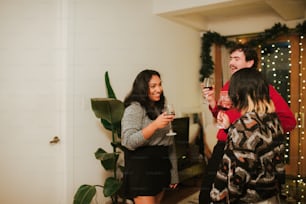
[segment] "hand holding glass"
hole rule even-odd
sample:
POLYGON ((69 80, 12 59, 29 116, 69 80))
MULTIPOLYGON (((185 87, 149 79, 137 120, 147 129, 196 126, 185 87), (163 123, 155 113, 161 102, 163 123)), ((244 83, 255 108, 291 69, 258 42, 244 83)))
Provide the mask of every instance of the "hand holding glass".
POLYGON ((225 111, 230 109, 232 105, 232 103, 228 95, 228 92, 226 91, 221 91, 220 94, 219 99, 217 103, 218 109, 223 110, 225 111))
POLYGON ((229 128, 229 127, 231 123, 229 117, 226 112, 227 111, 219 111, 217 117, 217 127, 220 129, 225 129, 229 128))
POLYGON ((228 92, 226 91, 221 91, 220 94, 220 96, 217 104, 219 111, 217 118, 217 125, 216 123, 217 128, 222 129, 226 129, 224 123, 223 123, 225 111, 230 109, 232 103, 228 95, 228 92))
POLYGON ((226 129, 226 128, 223 122, 224 122, 223 119, 223 114, 225 114, 224 111, 219 111, 217 116, 216 123, 216 127, 219 129, 226 129))
MULTIPOLYGON (((210 90, 214 89, 213 88, 214 81, 213 80, 211 77, 207 77, 209 78, 204 78, 203 83, 203 87, 204 89, 207 88, 210 90)), ((204 103, 208 103, 206 96, 207 97, 206 95, 205 98, 203 99, 205 99, 204 103)))
MULTIPOLYGON (((175 115, 175 112, 173 104, 167 104, 165 108, 165 111, 167 115, 175 115)), ((170 136, 175 136, 177 133, 173 131, 172 124, 170 121, 169 125, 170 123, 170 129, 168 133, 165 135, 170 136)))

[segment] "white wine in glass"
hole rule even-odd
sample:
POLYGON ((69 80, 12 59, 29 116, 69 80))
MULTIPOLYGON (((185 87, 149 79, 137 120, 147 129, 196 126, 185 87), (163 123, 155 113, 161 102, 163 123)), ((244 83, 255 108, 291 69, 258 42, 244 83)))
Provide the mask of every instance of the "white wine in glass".
MULTIPOLYGON (((166 114, 169 115, 175 115, 175 112, 173 104, 166 104, 165 109, 166 114)), ((175 136, 177 133, 173 131, 172 124, 172 122, 170 122, 170 128, 169 132, 165 135, 170 136, 175 136)))

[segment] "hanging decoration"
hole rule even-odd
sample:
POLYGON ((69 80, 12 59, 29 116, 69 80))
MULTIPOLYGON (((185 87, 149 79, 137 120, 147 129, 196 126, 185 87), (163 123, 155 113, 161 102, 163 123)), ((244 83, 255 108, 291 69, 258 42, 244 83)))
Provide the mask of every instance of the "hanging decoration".
MULTIPOLYGON (((229 48, 234 46, 237 42, 228 40, 226 36, 222 36, 218 33, 209 31, 202 35, 202 48, 201 61, 200 76, 199 80, 202 81, 206 77, 210 76, 214 71, 214 64, 211 55, 210 56, 211 51, 211 47, 213 44, 226 46, 224 47, 229 48)), ((272 28, 268 29, 261 33, 256 37, 247 42, 248 46, 255 47, 259 45, 265 45, 268 40, 272 40, 282 35, 287 34, 294 33, 300 35, 306 34, 306 21, 298 24, 295 29, 290 29, 285 25, 280 23, 276 23, 272 28)))

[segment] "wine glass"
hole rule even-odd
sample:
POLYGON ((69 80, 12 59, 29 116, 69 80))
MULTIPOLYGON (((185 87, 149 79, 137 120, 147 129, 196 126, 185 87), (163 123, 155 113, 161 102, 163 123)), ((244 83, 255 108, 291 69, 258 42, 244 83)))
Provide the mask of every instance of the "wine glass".
POLYGON ((219 99, 217 103, 218 109, 221 110, 225 111, 231 108, 232 104, 230 97, 228 95, 228 91, 221 91, 219 97, 219 99))
MULTIPOLYGON (((166 114, 169 115, 175 115, 175 112, 173 104, 166 104, 165 109, 166 114)), ((168 133, 165 135, 170 136, 175 136, 177 133, 173 131, 172 124, 171 120, 170 122, 170 129, 168 133)))
MULTIPOLYGON (((213 89, 213 86, 214 82, 212 78, 210 77, 206 77, 208 78, 204 78, 203 83, 203 88, 207 88, 211 90, 213 89)), ((205 95, 204 103, 208 103, 207 98, 206 100, 206 96, 205 95)))
POLYGON ((221 118, 221 114, 224 114, 224 111, 222 110, 220 110, 217 116, 216 123, 216 127, 219 129, 226 129, 223 123, 221 122, 223 122, 221 118))
MULTIPOLYGON (((226 110, 230 109, 230 108, 232 104, 232 103, 228 95, 228 92, 226 91, 221 91, 220 94, 219 99, 217 103, 217 104, 219 111, 220 114, 224 113, 226 110)), ((222 123, 220 115, 218 114, 217 118, 217 122, 216 127, 219 129, 225 129, 224 125, 222 123)))

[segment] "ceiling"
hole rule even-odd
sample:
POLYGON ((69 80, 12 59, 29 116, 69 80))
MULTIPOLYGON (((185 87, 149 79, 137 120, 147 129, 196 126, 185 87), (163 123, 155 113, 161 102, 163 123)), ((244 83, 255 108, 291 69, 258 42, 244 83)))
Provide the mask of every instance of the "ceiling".
POLYGON ((304 19, 306 16, 306 0, 234 0, 230 1, 224 1, 220 3, 208 4, 204 6, 200 6, 172 11, 169 11, 165 13, 161 13, 160 15, 169 19, 188 26, 200 31, 204 31, 208 29, 209 24, 210 24, 231 19, 236 19, 249 16, 275 15, 285 21, 304 19))

